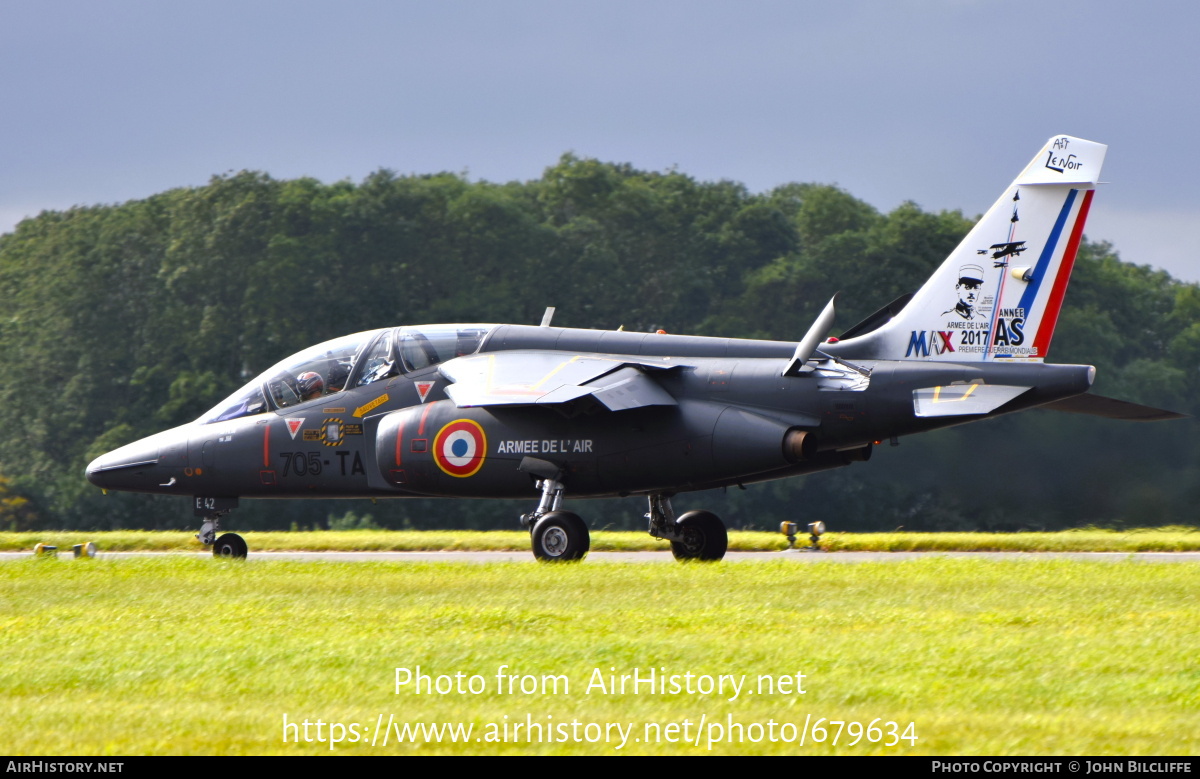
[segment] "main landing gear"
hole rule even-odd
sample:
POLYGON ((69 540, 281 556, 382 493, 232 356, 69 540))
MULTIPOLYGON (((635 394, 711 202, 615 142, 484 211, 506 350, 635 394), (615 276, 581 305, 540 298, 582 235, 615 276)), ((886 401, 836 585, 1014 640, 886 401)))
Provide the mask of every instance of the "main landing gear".
POLYGON ((669 495, 648 495, 649 510, 645 516, 649 523, 648 533, 654 537, 670 541, 673 554, 677 560, 717 561, 722 559, 727 551, 728 541, 727 531, 722 521, 713 513, 706 511, 690 511, 676 519, 669 495))
POLYGON ((581 560, 590 550, 590 537, 586 524, 577 514, 561 510, 564 486, 560 480, 562 475, 561 469, 551 463, 535 458, 525 457, 519 469, 541 478, 535 484, 543 492, 538 507, 529 514, 522 515, 520 519, 522 526, 530 530, 533 552, 537 559, 544 562, 564 562, 581 560))
POLYGON ((532 526, 531 537, 534 555, 540 560, 548 562, 580 560, 585 556, 590 548, 590 538, 588 529, 582 519, 576 513, 557 511, 545 514, 532 526))
POLYGON ((204 545, 212 547, 214 557, 232 559, 246 559, 248 552, 248 547, 244 539, 236 533, 224 533, 218 537, 220 517, 230 512, 227 510, 211 512, 205 516, 200 531, 196 536, 204 545))
MULTIPOLYGON (((561 469, 552 463, 526 456, 518 469, 539 478, 535 484, 542 494, 539 504, 534 511, 520 517, 521 525, 530 531, 533 551, 536 558, 544 562, 578 561, 590 550, 590 538, 586 524, 577 514, 562 510, 564 487, 561 469)), ((668 495, 649 495, 648 533, 654 537, 670 541, 673 554, 677 560, 717 561, 723 558, 727 550, 728 541, 726 527, 715 514, 707 511, 692 511, 676 518, 668 495)))

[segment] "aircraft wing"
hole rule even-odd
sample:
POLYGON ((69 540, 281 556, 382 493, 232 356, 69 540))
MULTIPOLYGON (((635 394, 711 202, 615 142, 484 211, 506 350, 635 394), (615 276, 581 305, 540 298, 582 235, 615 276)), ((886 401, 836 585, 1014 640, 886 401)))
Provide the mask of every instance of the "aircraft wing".
POLYGON ((1083 414, 1107 418, 1134 421, 1155 421, 1186 418, 1185 414, 1145 406, 1129 402, 1092 394, 1082 394, 1056 401, 1040 406, 1041 408, 1071 413, 1083 414))
POLYGON ((608 410, 616 411, 639 407, 676 405, 675 399, 656 381, 647 374, 682 367, 652 359, 641 361, 625 358, 550 352, 513 351, 458 358, 440 365, 439 372, 453 384, 446 388, 447 394, 458 407, 517 405, 551 405, 566 404, 589 397, 608 410))

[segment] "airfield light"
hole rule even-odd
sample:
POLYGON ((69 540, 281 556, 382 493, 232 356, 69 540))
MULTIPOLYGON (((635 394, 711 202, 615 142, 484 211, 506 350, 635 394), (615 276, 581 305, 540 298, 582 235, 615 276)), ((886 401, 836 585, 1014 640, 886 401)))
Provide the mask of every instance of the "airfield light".
POLYGON ((817 521, 808 524, 811 544, 807 549, 810 551, 822 551, 819 546, 819 538, 826 530, 825 524, 821 521, 817 521))
POLYGON ((823 521, 817 521, 806 524, 810 535, 810 545, 797 550, 795 545, 796 535, 800 527, 800 523, 785 521, 780 523, 780 532, 787 535, 788 541, 788 550, 792 550, 808 552, 823 552, 819 545, 819 537, 827 530, 823 521))

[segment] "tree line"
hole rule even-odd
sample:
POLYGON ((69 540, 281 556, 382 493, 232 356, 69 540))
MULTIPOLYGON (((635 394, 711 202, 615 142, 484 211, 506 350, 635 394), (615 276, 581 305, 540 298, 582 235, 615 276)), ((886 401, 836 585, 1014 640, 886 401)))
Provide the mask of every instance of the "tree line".
MULTIPOLYGON (((959 212, 930 213, 909 202, 885 214, 834 186, 792 183, 761 194, 730 181, 700 182, 678 171, 656 172, 566 154, 537 180, 497 184, 446 174, 399 176, 383 169, 361 181, 276 180, 263 173, 241 172, 123 204, 43 212, 0 237, 0 353, 6 357, 0 387, 0 529, 181 528, 194 524, 185 502, 175 498, 101 494, 82 477, 88 460, 131 440, 192 420, 226 394, 286 355, 335 336, 384 326, 462 321, 537 323, 546 305, 558 306, 555 325, 797 340, 833 293, 841 291, 837 326, 848 327, 899 295, 917 289, 974 223, 959 212)), ((838 529, 1002 529, 1197 524, 1192 509, 1200 495, 1192 423, 1133 424, 1036 411, 906 439, 898 450, 883 445, 869 464, 740 490, 677 498, 677 507, 712 507, 733 527, 775 527, 781 519, 821 519, 838 529)), ((1053 345, 1051 361, 1094 364, 1098 393, 1196 414, 1200 363, 1200 286, 1121 260, 1112 246, 1084 241, 1053 345)), ((413 500, 372 503, 246 501, 233 520, 242 528, 353 526, 510 528, 525 503, 413 500)), ((641 501, 613 499, 580 507, 595 527, 643 527, 641 501)))

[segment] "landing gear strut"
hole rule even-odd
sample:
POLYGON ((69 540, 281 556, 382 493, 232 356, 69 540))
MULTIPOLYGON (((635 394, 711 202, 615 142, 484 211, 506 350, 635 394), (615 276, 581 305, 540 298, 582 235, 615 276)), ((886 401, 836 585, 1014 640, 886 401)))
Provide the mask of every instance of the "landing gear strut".
POLYGON ((669 495, 655 494, 648 496, 649 510, 645 516, 649 523, 648 533, 652 536, 670 541, 673 554, 677 560, 717 561, 722 559, 727 551, 728 539, 725 526, 715 514, 707 511, 692 511, 676 518, 669 495))
POLYGON ((537 560, 545 562, 561 562, 581 560, 590 549, 590 537, 586 524, 577 514, 561 510, 565 488, 561 480, 562 471, 552 463, 535 458, 525 457, 519 469, 541 478, 535 484, 542 494, 539 504, 533 512, 520 516, 521 525, 530 530, 533 552, 537 560))

